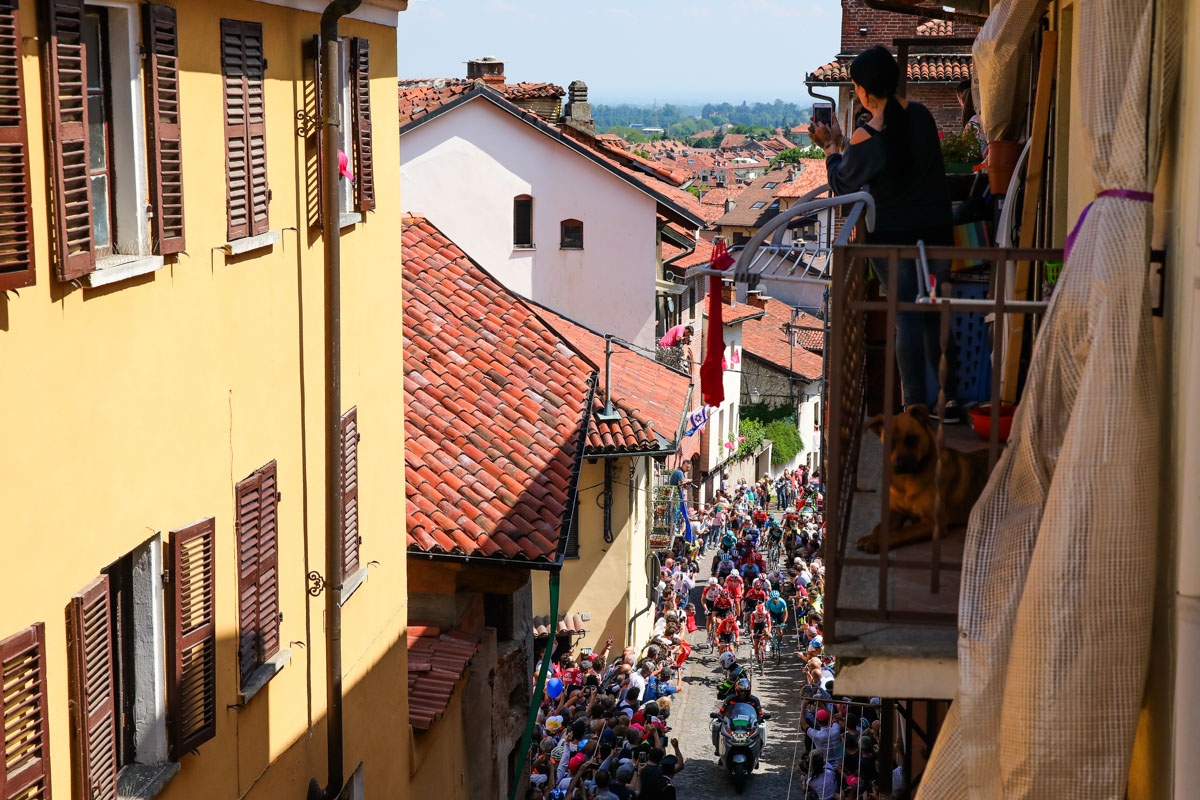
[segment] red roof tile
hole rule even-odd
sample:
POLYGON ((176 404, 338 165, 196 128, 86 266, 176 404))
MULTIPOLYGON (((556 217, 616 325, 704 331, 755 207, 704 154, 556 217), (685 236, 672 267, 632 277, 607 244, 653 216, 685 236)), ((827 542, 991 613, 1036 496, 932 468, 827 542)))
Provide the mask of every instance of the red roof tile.
MULTIPOLYGON (((796 331, 796 346, 790 343, 787 329, 783 327, 789 323, 808 328, 823 328, 823 322, 817 318, 800 311, 793 322, 792 307, 776 299, 766 297, 766 309, 757 309, 765 312, 761 318, 744 320, 742 326, 742 345, 745 352, 771 364, 783 371, 790 371, 807 379, 814 380, 822 376, 822 357, 819 353, 822 347, 823 333, 816 331, 796 331)), ((732 307, 726 304, 723 315, 746 308, 747 303, 732 307)))
MULTIPOLYGON (((700 238, 697 242, 694 251, 664 266, 678 274, 685 274, 687 269, 706 265, 710 263, 713 249, 713 243, 700 238)), ((665 250, 666 245, 664 243, 664 260, 668 257, 665 250)), ((682 249, 674 248, 676 254, 681 253, 682 249)))
POLYGON ((947 20, 941 20, 935 19, 924 22, 916 28, 916 35, 923 37, 954 36, 954 22, 947 20))
MULTIPOLYGON (((399 109, 399 122, 401 126, 430 113, 459 96, 466 93, 482 82, 468 79, 417 79, 399 81, 398 101, 399 109)), ((561 87, 548 83, 518 83, 490 87, 499 91, 508 99, 514 102, 531 99, 560 97, 566 94, 561 87)))
POLYGON ((726 150, 736 148, 741 146, 747 141, 747 134, 735 134, 731 133, 725 135, 719 145, 720 150, 726 150))
MULTIPOLYGON (((687 407, 691 378, 614 340, 611 352, 612 402, 621 416, 620 420, 603 422, 593 417, 589 430, 585 455, 653 451, 675 448, 687 407)), ((562 336, 596 364, 603 366, 605 362, 605 340, 603 336, 542 306, 539 314, 562 336)), ((605 401, 605 374, 602 367, 595 395, 594 410, 603 410, 605 401)))
MULTIPOLYGON (((973 70, 972 60, 970 54, 948 55, 925 54, 909 56, 907 80, 913 82, 937 82, 956 83, 970 78, 973 70)), ((849 60, 839 59, 817 68, 805 78, 807 83, 850 83, 849 60)))
POLYGON ((445 630, 438 626, 410 623, 407 633, 408 645, 408 692, 410 725, 419 730, 428 730, 434 721, 441 717, 466 669, 479 647, 479 637, 455 629, 445 630))
POLYGON ((793 179, 782 184, 778 188, 775 196, 785 198, 799 198, 827 183, 826 163, 824 159, 800 159, 796 166, 801 167, 795 174, 793 179))
POLYGON ((564 525, 581 447, 590 384, 595 381, 596 367, 575 351, 524 302, 504 288, 422 216, 407 216, 402 223, 403 263, 407 526, 408 549, 439 554, 464 554, 515 561, 555 561, 564 525))

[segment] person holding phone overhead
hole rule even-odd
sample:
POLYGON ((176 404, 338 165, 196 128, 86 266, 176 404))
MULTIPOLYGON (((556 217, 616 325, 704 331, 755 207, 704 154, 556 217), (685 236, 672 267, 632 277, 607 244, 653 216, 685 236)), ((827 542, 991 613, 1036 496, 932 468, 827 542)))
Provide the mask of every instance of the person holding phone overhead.
MULTIPOLYGON (((835 115, 829 125, 815 121, 810 128, 810 138, 827 153, 826 169, 830 186, 837 195, 867 190, 876 202, 875 230, 867 233, 866 242, 873 244, 948 246, 953 244, 952 213, 936 121, 925 106, 897 95, 900 68, 888 49, 876 45, 857 56, 849 68, 857 99, 872 118, 845 140, 835 115)), ((940 353, 938 314, 899 311, 896 318, 897 356, 904 405, 925 404, 936 410, 937 391, 931 395, 926 388, 927 370, 936 376, 940 353)), ((899 302, 912 302, 921 294, 916 260, 900 260, 897 278, 899 302)), ((956 385, 954 352, 947 352, 948 365, 946 422, 961 420, 954 395, 956 385)), ((940 284, 949 274, 950 262, 930 260, 930 272, 940 284)), ((888 283, 888 261, 874 258, 873 267, 885 289, 888 283)))

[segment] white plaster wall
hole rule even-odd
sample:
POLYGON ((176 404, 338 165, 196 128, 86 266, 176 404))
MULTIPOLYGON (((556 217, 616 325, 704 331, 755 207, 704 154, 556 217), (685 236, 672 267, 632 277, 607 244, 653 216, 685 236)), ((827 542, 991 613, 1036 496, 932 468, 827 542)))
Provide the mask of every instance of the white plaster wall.
POLYGON ((725 357, 728 368, 724 371, 723 378, 725 401, 710 418, 709 455, 709 464, 716 464, 725 460, 733 451, 725 448, 723 442, 728 440, 730 430, 736 431, 740 407, 742 364, 742 327, 740 323, 724 327, 725 357), (734 363, 736 357, 739 361, 734 363))
POLYGON ((643 346, 653 346, 656 254, 656 201, 617 177, 484 100, 478 98, 405 134, 401 140, 401 174, 407 211, 425 215, 469 255, 513 291, 545 305, 600 332, 609 332, 643 346), (512 198, 522 194, 532 195, 535 250, 513 250, 512 198), (573 218, 584 222, 584 250, 559 250, 560 221, 573 218))

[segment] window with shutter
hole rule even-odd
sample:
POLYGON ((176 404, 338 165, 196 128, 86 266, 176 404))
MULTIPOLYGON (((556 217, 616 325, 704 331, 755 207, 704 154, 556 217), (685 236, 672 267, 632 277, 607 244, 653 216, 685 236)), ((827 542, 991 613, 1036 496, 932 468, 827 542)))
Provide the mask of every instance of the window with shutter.
POLYGON ((342 540, 343 576, 353 575, 360 567, 359 553, 361 540, 359 533, 358 500, 358 447, 360 436, 357 421, 357 409, 353 408, 341 418, 342 460, 342 497, 343 519, 342 540))
POLYGON ((228 236, 230 240, 266 233, 269 227, 268 221, 269 191, 266 168, 264 75, 265 65, 261 23, 221 19, 221 63, 224 83, 228 236))
MULTIPOLYGON (((314 124, 308 127, 307 148, 311 156, 307 161, 312 164, 312 177, 308 183, 308 201, 310 228, 319 229, 323 226, 325 201, 323 187, 325 172, 325 165, 320 124, 314 124)), ((321 44, 319 35, 313 37, 309 45, 310 54, 306 61, 311 65, 312 74, 311 89, 311 100, 306 100, 306 105, 311 111, 312 120, 322 120, 322 103, 321 44)))
POLYGON ((279 652, 280 636, 280 621, 278 571, 277 503, 278 499, 276 463, 271 462, 240 483, 237 488, 239 563, 239 670, 242 686, 247 683, 258 667, 279 652))
POLYGON ((36 277, 32 249, 31 200, 27 132, 21 62, 22 43, 17 0, 0 0, 0 290, 33 285, 36 277))
POLYGON ((91 164, 88 131, 88 88, 84 41, 84 0, 41 0, 39 17, 42 24, 43 70, 47 103, 48 155, 51 171, 50 185, 55 219, 53 243, 57 277, 64 281, 75 280, 94 270, 96 257, 93 235, 91 164))
POLYGON ((48 724, 45 677, 46 672, 44 623, 40 622, 0 642, 0 727, 0 800, 51 800, 48 724))
POLYGON ((215 736, 216 704, 215 571, 215 528, 213 519, 209 518, 170 533, 167 568, 169 580, 166 590, 167 648, 167 681, 170 758, 177 760, 184 754, 215 736))
POLYGON ((143 22, 143 45, 146 61, 147 130, 151 219, 154 252, 163 255, 181 252, 185 249, 184 226, 184 211, 178 65, 178 34, 175 9, 152 3, 144 5, 143 22))
POLYGON ((118 761, 118 730, 115 685, 114 641, 110 600, 110 584, 108 576, 102 575, 73 597, 69 606, 67 631, 69 666, 70 711, 72 727, 73 778, 79 798, 112 798, 116 796, 118 761))
POLYGON ((368 40, 356 37, 351 40, 350 75, 352 83, 352 102, 354 118, 353 142, 356 170, 355 199, 355 209, 360 212, 372 211, 375 206, 375 186, 373 176, 373 158, 369 74, 370 61, 368 40))

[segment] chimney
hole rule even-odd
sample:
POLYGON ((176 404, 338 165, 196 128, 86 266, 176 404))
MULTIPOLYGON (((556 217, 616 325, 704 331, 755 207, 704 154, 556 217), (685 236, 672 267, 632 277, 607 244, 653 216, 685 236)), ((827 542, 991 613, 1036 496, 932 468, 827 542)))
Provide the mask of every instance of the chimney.
POLYGON ((731 198, 725 199, 724 209, 725 207, 725 213, 731 212, 735 207, 735 201, 731 198))
POLYGON ((588 134, 594 136, 596 132, 591 106, 588 100, 588 88, 585 82, 581 80, 577 80, 570 83, 568 87, 568 102, 564 109, 564 123, 588 134))
POLYGON ((767 300, 761 290, 752 290, 748 292, 748 304, 761 310, 765 310, 767 306, 767 300))
POLYGON ((506 81, 504 73, 504 63, 491 56, 472 60, 467 62, 467 78, 471 80, 479 80, 490 86, 496 87, 503 86, 506 81))

